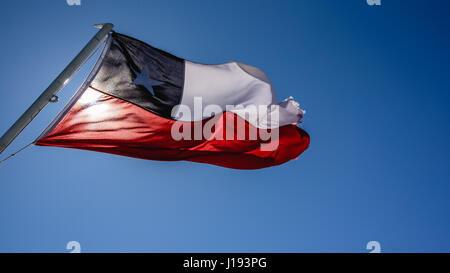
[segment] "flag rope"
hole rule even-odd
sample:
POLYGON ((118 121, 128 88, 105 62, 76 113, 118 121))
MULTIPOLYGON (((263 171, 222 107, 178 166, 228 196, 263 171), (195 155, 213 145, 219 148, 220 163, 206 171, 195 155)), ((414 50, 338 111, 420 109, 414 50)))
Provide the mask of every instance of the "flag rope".
POLYGON ((26 145, 17 151, 9 155, 9 156, 2 160, 0 160, 0 164, 4 163, 4 162, 21 152, 30 146, 35 143, 34 141, 26 145))
MULTIPOLYGON (((34 141, 26 145, 20 149, 1 160, 0 159, 0 164, 1 164, 13 157, 27 148, 33 144, 35 144, 36 141, 34 141)), ((86 59, 78 68, 75 73, 79 72, 79 71, 86 62, 90 60, 97 52, 106 42, 106 40, 104 40, 104 41, 97 46, 97 47, 86 59)))

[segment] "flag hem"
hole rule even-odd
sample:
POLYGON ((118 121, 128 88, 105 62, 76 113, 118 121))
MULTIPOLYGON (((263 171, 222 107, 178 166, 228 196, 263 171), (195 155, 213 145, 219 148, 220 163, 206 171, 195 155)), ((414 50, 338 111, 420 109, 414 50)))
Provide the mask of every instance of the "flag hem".
POLYGON ((89 87, 92 82, 98 73, 110 48, 112 40, 112 35, 108 34, 105 45, 99 58, 91 71, 86 79, 72 97, 66 105, 61 111, 36 139, 33 143, 38 143, 42 139, 46 137, 62 119, 67 113, 74 105, 82 95, 89 87))

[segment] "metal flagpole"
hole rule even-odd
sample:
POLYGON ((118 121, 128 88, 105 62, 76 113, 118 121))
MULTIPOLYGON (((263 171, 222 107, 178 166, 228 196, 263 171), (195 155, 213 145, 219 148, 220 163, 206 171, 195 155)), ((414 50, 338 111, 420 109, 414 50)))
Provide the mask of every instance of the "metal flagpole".
POLYGON ((35 117, 47 104, 55 99, 55 95, 65 86, 73 75, 77 72, 80 67, 93 51, 105 37, 113 29, 114 25, 110 23, 105 23, 107 24, 95 25, 96 27, 101 28, 97 33, 71 62, 38 98, 7 131, 0 139, 0 155, 22 131, 35 117))

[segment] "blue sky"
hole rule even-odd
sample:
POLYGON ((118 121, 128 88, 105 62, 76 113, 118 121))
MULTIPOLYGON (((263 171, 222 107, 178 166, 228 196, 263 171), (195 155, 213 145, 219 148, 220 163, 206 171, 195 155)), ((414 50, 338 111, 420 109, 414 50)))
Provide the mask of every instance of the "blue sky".
MULTIPOLYGON (((2 61, 0 65, 2 80, 0 107, 0 132, 4 132, 48 85, 96 32, 90 25, 105 22, 114 22, 116 31, 135 37, 183 58, 204 63, 220 63, 236 60, 262 68, 269 75, 281 99, 292 95, 307 112, 302 127, 311 134, 311 146, 300 159, 278 167, 255 171, 240 171, 187 162, 155 162, 77 150, 33 146, 0 166, 0 252, 66 252, 66 243, 73 240, 80 242, 83 252, 364 252, 368 241, 379 240, 383 252, 419 252, 450 251, 450 169, 450 122, 450 68, 449 1, 382 0, 382 6, 368 6, 365 0, 255 1, 195 1, 82 0, 82 6, 68 6, 65 1, 20 1, 2 2, 0 21, 2 61)), ((61 109, 87 75, 95 60, 91 60, 59 94, 61 103, 48 105, 4 154, 2 158, 36 138, 61 109)))

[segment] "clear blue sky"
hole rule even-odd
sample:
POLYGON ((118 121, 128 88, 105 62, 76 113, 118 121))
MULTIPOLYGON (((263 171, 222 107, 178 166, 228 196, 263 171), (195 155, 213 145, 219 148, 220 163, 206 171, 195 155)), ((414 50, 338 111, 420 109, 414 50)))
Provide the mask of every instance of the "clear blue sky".
MULTIPOLYGON (((401 0, 382 0, 382 7, 368 6, 365 0, 255 1, 192 1, 82 0, 82 6, 68 6, 65 0, 51 1, 18 0, 2 2, 0 21, 1 51, 0 73, 2 80, 0 107, 0 132, 4 132, 48 85, 96 32, 90 25, 105 22, 114 22, 117 31, 135 37, 181 57, 202 63, 219 63, 236 60, 262 68, 271 78, 280 97, 294 96, 307 111, 303 126, 311 135, 311 146, 300 159, 278 167, 255 171, 239 171, 189 162, 155 162, 72 149, 32 147, 0 166, 0 252, 65 252, 66 243, 73 240, 80 241, 83 252, 329 252, 366 252, 365 245, 372 240, 380 241, 383 252, 412 251, 450 251, 450 139, 450 67, 450 36, 449 1, 401 0)), ((49 105, 2 156, 9 154, 35 138, 62 108, 81 83, 93 65, 91 61, 60 93, 61 103, 49 105)))

